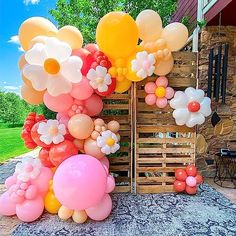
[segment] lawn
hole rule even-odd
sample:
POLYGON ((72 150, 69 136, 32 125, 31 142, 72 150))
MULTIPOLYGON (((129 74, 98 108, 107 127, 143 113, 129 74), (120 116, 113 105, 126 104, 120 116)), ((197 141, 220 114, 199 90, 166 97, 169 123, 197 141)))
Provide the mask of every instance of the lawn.
POLYGON ((25 149, 24 144, 20 136, 20 135, 22 128, 18 127, 16 128, 0 128, 0 162, 3 162, 9 159, 17 156, 27 152, 30 150, 26 148, 25 149))

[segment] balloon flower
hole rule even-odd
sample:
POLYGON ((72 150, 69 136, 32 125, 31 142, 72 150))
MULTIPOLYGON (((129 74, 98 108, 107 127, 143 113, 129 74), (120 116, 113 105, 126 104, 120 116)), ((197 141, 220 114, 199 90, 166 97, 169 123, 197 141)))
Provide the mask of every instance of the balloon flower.
POLYGON ((184 92, 180 91, 177 91, 174 96, 174 98, 170 100, 170 106, 174 109, 173 113, 173 117, 174 117, 177 125, 185 125, 189 127, 193 127, 196 125, 200 125, 204 123, 206 117, 210 115, 212 111, 211 108, 211 99, 207 97, 204 97, 204 91, 200 89, 194 89, 196 88, 188 87, 190 88, 186 88, 184 92))
POLYGON ((168 100, 172 98, 174 96, 174 92, 173 88, 169 87, 168 86, 168 81, 166 77, 158 77, 155 82, 150 82, 146 83, 145 87, 145 91, 147 94, 145 98, 145 101, 147 105, 152 105, 156 104, 156 106, 160 108, 164 108, 167 106, 168 102, 168 100))
POLYGON ((22 162, 17 164, 13 175, 6 179, 5 184, 7 191, 0 196, 0 214, 7 216, 11 216, 16 215, 21 220, 25 222, 31 222, 39 218, 43 212, 44 208, 44 197, 48 190, 48 184, 53 175, 52 171, 48 168, 42 166, 39 160, 31 157, 27 157, 22 160, 22 162))
POLYGON ((193 195, 197 193, 197 185, 202 183, 203 181, 203 179, 201 175, 197 172, 197 168, 193 165, 189 165, 184 169, 180 168, 175 171, 175 177, 176 179, 174 183, 174 190, 177 192, 185 192, 190 195, 193 195))
POLYGON ((87 217, 99 221, 108 217, 112 208, 112 202, 109 193, 113 191, 115 186, 114 178, 108 174, 108 169, 103 163, 89 155, 80 154, 71 157, 64 161, 56 170, 53 180, 53 188, 57 199, 62 205, 58 212, 59 218, 66 220, 72 217, 75 222, 82 223, 86 221, 87 217))

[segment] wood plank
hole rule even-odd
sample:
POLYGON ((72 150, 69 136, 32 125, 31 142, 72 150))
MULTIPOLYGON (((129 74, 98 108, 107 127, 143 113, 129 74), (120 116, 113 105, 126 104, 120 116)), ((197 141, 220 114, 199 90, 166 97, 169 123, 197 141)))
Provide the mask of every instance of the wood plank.
POLYGON ((177 167, 177 165, 174 167, 142 167, 138 166, 137 169, 136 167, 137 173, 152 172, 175 172, 175 170, 179 168, 184 167, 184 165, 178 165, 177 167))
POLYGON ((190 157, 184 158, 185 157, 175 158, 157 158, 153 157, 155 158, 137 158, 137 163, 142 164, 146 164, 153 163, 151 164, 160 163, 193 163, 194 159, 190 157))
POLYGON ((175 178, 176 177, 170 177, 167 176, 163 177, 137 177, 138 184, 139 183, 141 184, 146 183, 153 183, 168 182, 174 182, 175 178))
POLYGON ((147 185, 149 186, 142 185, 138 185, 137 188, 138 193, 142 194, 143 193, 161 193, 174 192, 173 185, 168 185, 164 186, 160 185, 147 185))
POLYGON ((162 132, 194 132, 195 130, 194 128, 190 128, 186 126, 179 126, 175 125, 174 127, 174 125, 166 126, 146 126, 138 125, 137 127, 137 131, 141 133, 145 133, 162 132))
POLYGON ((168 143, 195 143, 195 139, 193 138, 160 138, 156 137, 158 138, 138 138, 137 141, 138 144, 143 143, 161 143, 159 144, 168 143))
POLYGON ((137 153, 142 154, 154 153, 152 154, 160 153, 194 153, 195 151, 194 149, 188 148, 153 148, 149 147, 151 148, 137 148, 137 153))
POLYGON ((131 186, 116 186, 113 192, 114 193, 126 193, 131 192, 131 186))

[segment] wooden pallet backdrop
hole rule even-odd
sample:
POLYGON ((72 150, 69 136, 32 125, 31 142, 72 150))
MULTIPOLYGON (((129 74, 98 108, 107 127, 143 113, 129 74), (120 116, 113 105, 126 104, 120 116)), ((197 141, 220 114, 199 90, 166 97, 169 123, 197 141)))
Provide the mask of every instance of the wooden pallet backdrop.
MULTIPOLYGON (((134 90, 134 117, 135 139, 135 185, 138 193, 148 193, 171 192, 173 191, 174 172, 178 168, 190 163, 194 163, 195 159, 195 129, 184 126, 177 126, 172 116, 172 109, 169 105, 164 109, 160 109, 155 106, 150 106, 146 105, 144 100, 145 96, 144 85, 149 81, 154 81, 157 77, 151 77, 146 80, 136 83, 134 90)), ((197 61, 197 55, 191 52, 177 52, 173 54, 175 62, 172 72, 167 77, 169 81, 169 85, 176 90, 183 90, 187 87, 191 86, 196 87, 197 61)))
POLYGON ((119 122, 121 126, 119 133, 121 137, 121 143, 120 141, 121 146, 120 150, 116 153, 108 156, 110 163, 110 171, 115 178, 116 185, 115 192, 131 192, 132 188, 131 189, 132 183, 132 159, 133 134, 132 129, 133 131, 132 124, 132 99, 133 89, 130 89, 127 93, 123 94, 113 94, 103 99, 104 105, 103 113, 101 118, 108 122, 112 120, 115 120, 119 122))

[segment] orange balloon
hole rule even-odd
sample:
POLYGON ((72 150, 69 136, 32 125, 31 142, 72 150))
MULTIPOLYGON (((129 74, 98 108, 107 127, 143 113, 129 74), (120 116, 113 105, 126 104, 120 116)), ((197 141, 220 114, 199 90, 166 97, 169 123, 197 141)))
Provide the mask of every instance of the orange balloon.
POLYGON ((89 137, 94 129, 94 123, 92 119, 87 115, 83 114, 78 114, 71 117, 68 123, 68 127, 70 134, 74 137, 78 139, 85 139, 89 137))
POLYGON ((171 72, 172 69, 174 65, 174 60, 172 55, 170 58, 171 59, 158 61, 157 62, 155 65, 155 69, 154 73, 159 76, 163 76, 171 72))
POLYGON ((125 79, 121 81, 116 81, 116 85, 115 92, 120 93, 126 92, 131 87, 132 83, 132 81, 127 79, 125 79))
POLYGON ((18 66, 21 71, 22 69, 27 63, 27 61, 25 59, 24 53, 23 56, 22 54, 18 61, 18 66))
POLYGON ((31 87, 28 85, 24 83, 23 83, 21 87, 21 95, 24 100, 28 103, 33 105, 37 105, 43 103, 43 96, 45 92, 46 91, 39 91, 35 90, 31 87))
POLYGON ((85 140, 84 147, 85 154, 90 155, 98 159, 104 158, 105 154, 101 152, 101 148, 97 146, 97 142, 91 138, 89 138, 85 140))
POLYGON ((31 81, 29 80, 22 74, 22 79, 25 84, 32 88, 33 88, 32 85, 31 81))

